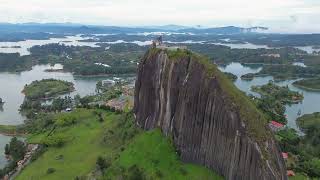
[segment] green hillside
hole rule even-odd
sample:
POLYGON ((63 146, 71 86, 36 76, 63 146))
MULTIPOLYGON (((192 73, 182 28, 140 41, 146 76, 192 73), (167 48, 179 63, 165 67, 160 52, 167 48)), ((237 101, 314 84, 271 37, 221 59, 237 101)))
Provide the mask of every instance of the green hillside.
POLYGON ((79 109, 70 113, 60 113, 55 116, 54 131, 50 130, 34 135, 28 137, 29 143, 36 143, 45 144, 48 146, 45 152, 23 170, 21 174, 17 177, 18 180, 43 179, 51 180, 70 179, 79 179, 93 177, 100 179, 112 179, 116 177, 128 179, 133 179, 138 176, 148 179, 185 179, 186 175, 190 179, 221 179, 221 178, 208 169, 200 166, 182 163, 176 153, 172 144, 169 139, 164 137, 159 130, 146 132, 134 127, 132 114, 119 114, 97 109, 79 109), (102 167, 96 164, 98 157, 105 166, 102 167))

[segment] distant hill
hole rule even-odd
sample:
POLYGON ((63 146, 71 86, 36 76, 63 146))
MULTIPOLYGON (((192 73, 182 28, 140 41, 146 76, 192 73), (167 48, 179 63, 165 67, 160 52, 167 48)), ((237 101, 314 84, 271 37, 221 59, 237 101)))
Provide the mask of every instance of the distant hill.
POLYGON ((245 28, 232 26, 211 28, 196 28, 190 27, 171 24, 162 26, 153 26, 131 27, 107 26, 90 25, 86 25, 69 23, 34 23, 29 23, 16 24, 4 23, 0 23, 0 33, 18 33, 16 32, 33 33, 46 32, 62 34, 88 34, 111 33, 130 33, 153 32, 159 31, 176 32, 182 32, 200 34, 228 34, 251 33, 257 33, 262 32, 269 29, 265 27, 255 27, 245 28))
POLYGON ((170 25, 156 26, 142 26, 141 28, 153 29, 157 29, 166 30, 175 31, 185 29, 191 28, 187 26, 176 25, 174 24, 168 24, 170 25))
POLYGON ((226 27, 208 28, 201 29, 197 28, 182 29, 178 31, 185 32, 186 32, 198 34, 232 34, 249 33, 257 33, 262 32, 268 30, 268 28, 266 27, 258 27, 244 28, 232 26, 228 26, 226 27))

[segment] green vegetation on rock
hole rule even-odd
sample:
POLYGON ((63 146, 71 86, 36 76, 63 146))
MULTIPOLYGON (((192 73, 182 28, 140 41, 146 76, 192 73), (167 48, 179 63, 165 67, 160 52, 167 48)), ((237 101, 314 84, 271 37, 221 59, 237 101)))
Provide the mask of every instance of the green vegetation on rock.
POLYGON ((240 115, 242 120, 246 122, 248 132, 251 137, 255 138, 258 142, 262 142, 268 138, 272 134, 266 129, 267 120, 265 116, 261 111, 257 109, 256 105, 242 92, 238 90, 232 82, 220 71, 218 69, 216 65, 210 62, 209 58, 198 54, 188 50, 179 50, 173 51, 165 50, 168 54, 169 58, 173 58, 173 60, 178 59, 190 58, 190 59, 202 64, 206 72, 209 77, 213 77, 217 79, 222 89, 226 94, 228 96, 229 104, 234 105, 234 108, 239 110, 240 115))
POLYGON ((38 81, 34 81, 30 84, 25 86, 23 90, 24 95, 25 93, 26 98, 33 99, 44 99, 51 98, 58 95, 67 93, 73 91, 74 89, 73 83, 65 81, 53 79, 45 79, 38 81))
POLYGON ((237 76, 233 74, 228 72, 224 72, 224 73, 229 80, 233 81, 233 82, 237 80, 238 77, 237 76))

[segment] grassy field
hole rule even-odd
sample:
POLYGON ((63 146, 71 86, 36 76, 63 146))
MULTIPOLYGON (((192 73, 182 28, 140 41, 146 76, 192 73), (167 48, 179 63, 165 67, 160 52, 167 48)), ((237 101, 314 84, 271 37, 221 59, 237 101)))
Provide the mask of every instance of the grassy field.
POLYGON ((116 160, 106 173, 105 179, 117 179, 121 177, 127 179, 128 176, 123 176, 126 172, 126 170, 135 165, 141 169, 144 173, 147 179, 175 179, 179 180, 190 179, 199 179, 203 180, 210 179, 224 179, 221 177, 216 175, 208 169, 203 167, 190 164, 186 164, 181 162, 178 156, 175 152, 174 147, 168 138, 164 137, 161 133, 159 129, 143 133, 137 136, 129 146, 120 154, 120 158, 116 160), (121 168, 125 170, 122 172, 117 171, 121 168))
POLYGON ((306 176, 302 174, 298 173, 294 176, 293 177, 289 177, 289 180, 307 180, 312 178, 309 178, 306 176))
POLYGON ((26 97, 33 99, 48 98, 61 94, 62 94, 73 91, 74 90, 74 86, 73 83, 65 81, 52 79, 44 79, 40 81, 34 81, 30 84, 25 86, 23 90, 23 94, 24 93, 26 97))
MULTIPOLYGON (((55 131, 53 136, 57 136, 62 134, 68 139, 66 143, 63 147, 49 147, 47 151, 38 159, 30 164, 18 177, 17 179, 58 179, 73 179, 77 176, 87 175, 90 171, 94 169, 97 157, 102 154, 106 153, 110 153, 111 150, 100 142, 104 127, 108 126, 111 122, 111 119, 117 118, 117 115, 105 113, 104 114, 106 121, 103 123, 98 122, 97 118, 91 110, 80 110, 69 114, 69 118, 78 117, 86 117, 82 121, 70 127, 63 127, 55 131), (46 174, 49 168, 54 168, 56 171, 50 174, 46 174), (62 159, 56 157, 63 157, 62 159)), ((28 140, 31 143, 41 143, 46 138, 47 134, 34 135, 29 137, 28 140)))
POLYGON ((135 165, 142 169, 144 176, 148 179, 155 176, 155 172, 160 173, 163 178, 168 179, 198 179, 197 177, 202 177, 202 179, 218 179, 218 177, 211 171, 203 167, 189 164, 183 164, 179 159, 169 139, 162 136, 159 130, 145 132, 133 126, 132 117, 125 114, 117 114, 100 110, 77 109, 76 111, 69 113, 61 113, 55 119, 56 128, 53 133, 47 132, 29 136, 27 140, 31 143, 44 143, 49 145, 46 152, 26 167, 16 179, 21 180, 36 180, 40 179, 53 180, 68 179, 72 180, 77 177, 81 178, 94 177, 101 179, 109 179, 119 175, 116 170, 119 168, 126 169, 133 165, 135 165), (103 171, 99 171, 96 164, 97 158, 101 156, 109 159, 110 167, 103 171), (64 144, 56 146, 53 142, 56 142, 62 138, 64 144), (99 120, 99 115, 102 115, 104 121, 99 120), (48 169, 54 170, 50 174, 48 169))

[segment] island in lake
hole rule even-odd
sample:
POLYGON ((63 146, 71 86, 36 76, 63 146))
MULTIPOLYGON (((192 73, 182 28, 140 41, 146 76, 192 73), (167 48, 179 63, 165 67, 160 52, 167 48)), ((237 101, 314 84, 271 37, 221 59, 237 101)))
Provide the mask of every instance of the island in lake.
POLYGON ((293 85, 300 88, 313 91, 320 91, 320 78, 314 78, 312 79, 305 79, 297 81, 294 82, 293 85))
POLYGON ((45 79, 38 81, 34 81, 29 85, 25 85, 25 86, 22 92, 25 94, 26 98, 31 99, 46 99, 51 98, 55 96, 71 92, 74 90, 74 84, 70 82, 60 80, 52 79, 45 79))
POLYGON ((306 132, 311 129, 313 130, 316 129, 320 129, 320 112, 316 112, 312 114, 306 114, 297 119, 297 122, 300 128, 303 132, 306 132))
POLYGON ((263 96, 271 96, 285 104, 286 103, 290 104, 291 103, 297 103, 302 101, 304 97, 303 96, 303 95, 298 92, 290 90, 288 86, 280 86, 276 85, 273 81, 268 82, 270 83, 260 86, 252 86, 252 91, 256 92, 262 95, 263 96))
POLYGON ((21 46, 1 46, 1 48, 21 48, 21 46))
POLYGON ((250 81, 254 79, 255 75, 254 73, 247 73, 249 74, 245 74, 241 76, 241 79, 244 80, 250 81))

